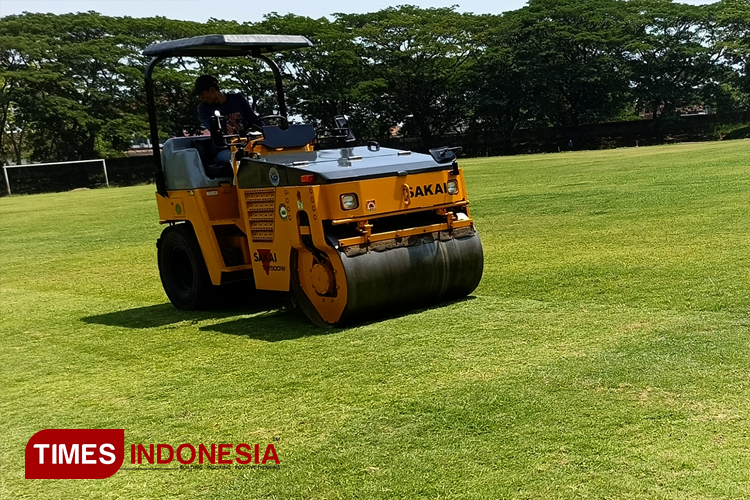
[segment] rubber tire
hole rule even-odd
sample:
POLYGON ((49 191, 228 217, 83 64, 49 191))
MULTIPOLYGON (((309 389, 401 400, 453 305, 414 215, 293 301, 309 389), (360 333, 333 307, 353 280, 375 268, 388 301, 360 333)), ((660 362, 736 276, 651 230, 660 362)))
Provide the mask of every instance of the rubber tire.
POLYGON ((197 310, 206 308, 209 304, 209 299, 213 288, 199 244, 191 225, 186 223, 171 225, 165 229, 158 241, 158 264, 161 281, 166 294, 175 307, 182 310, 197 310))

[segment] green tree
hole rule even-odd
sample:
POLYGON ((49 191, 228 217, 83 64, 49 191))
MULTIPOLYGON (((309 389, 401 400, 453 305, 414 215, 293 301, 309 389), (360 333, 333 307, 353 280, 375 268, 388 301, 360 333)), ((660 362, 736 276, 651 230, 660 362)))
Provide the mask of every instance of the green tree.
POLYGON ((628 77, 623 56, 625 35, 620 1, 611 0, 531 0, 528 7, 507 14, 506 31, 500 38, 500 44, 511 53, 515 71, 525 82, 524 91, 527 95, 527 122, 530 126, 575 125, 611 120, 620 115, 629 104, 628 77))
MULTIPOLYGON (((140 52, 151 42, 199 34, 202 24, 156 18, 150 19, 113 18, 90 12, 81 14, 28 14, 0 18, 1 75, 4 90, 1 103, 4 147, 9 138, 21 135, 33 146, 30 158, 40 161, 56 161, 86 159, 119 154, 127 148, 134 137, 147 135, 148 128, 143 85, 143 72, 147 62, 140 52)), ((171 134, 181 131, 195 114, 182 111, 189 100, 187 67, 178 62, 158 72, 158 85, 165 91, 161 93, 164 130, 171 134)))
POLYGON ((359 135, 377 135, 377 114, 370 90, 372 82, 367 81, 366 66, 359 54, 352 34, 340 20, 330 21, 326 18, 314 19, 293 15, 280 16, 274 13, 269 15, 253 28, 269 33, 306 36, 313 43, 313 47, 279 54, 275 57, 277 63, 285 69, 289 77, 287 84, 290 110, 307 120, 318 125, 331 126, 333 117, 337 115, 348 115, 351 123, 359 135))
MULTIPOLYGON (((148 18, 117 18, 117 25, 122 34, 126 34, 130 37, 129 56, 121 61, 125 62, 121 72, 127 74, 128 82, 127 86, 129 99, 135 114, 143 120, 143 126, 136 135, 140 137, 149 137, 144 80, 144 72, 151 59, 141 54, 149 44, 208 34, 223 30, 237 29, 237 23, 211 20, 207 23, 200 23, 167 19, 162 17, 148 18)), ((153 75, 155 91, 157 118, 161 140, 188 132, 196 132, 201 127, 196 113, 197 101, 191 94, 195 78, 202 71, 194 59, 170 58, 162 61, 156 67, 153 75)))
POLYGON ((476 50, 474 39, 477 27, 474 15, 456 13, 452 8, 439 8, 421 9, 410 5, 396 8, 388 8, 372 14, 336 14, 337 19, 350 29, 361 58, 366 62, 368 78, 360 87, 370 93, 370 102, 377 103, 380 130, 385 130, 393 125, 404 123, 404 132, 421 136, 425 146, 431 146, 433 135, 461 129, 467 124, 463 79, 467 77, 472 55, 476 50))
POLYGON ((712 28, 709 8, 676 3, 669 0, 632 0, 626 4, 629 14, 630 41, 627 46, 632 75, 632 82, 639 109, 652 113, 656 117, 676 112, 682 108, 704 103, 705 91, 720 78, 717 62, 722 58, 721 50, 717 50, 712 41, 712 28))
POLYGON ((3 67, 6 82, 10 81, 14 91, 8 96, 15 116, 29 134, 34 146, 32 158, 39 160, 63 160, 92 158, 97 156, 97 135, 101 129, 104 115, 115 113, 119 110, 120 89, 118 76, 119 58, 125 55, 112 41, 104 38, 109 20, 94 13, 74 15, 55 16, 43 14, 29 14, 0 19, 6 37, 3 44, 13 55, 14 64, 3 67))
MULTIPOLYGON (((347 114, 360 137, 385 137, 393 125, 403 125, 403 135, 421 136, 426 146, 432 145, 434 135, 468 130, 510 143, 517 128, 592 123, 615 119, 637 109, 664 114, 692 104, 717 105, 722 109, 741 109, 749 105, 750 1, 722 0, 714 5, 697 7, 660 0, 531 0, 526 8, 500 16, 461 14, 450 8, 393 7, 369 14, 335 14, 333 19, 271 14, 258 24, 212 19, 203 24, 157 18, 111 18, 93 12, 67 15, 27 14, 0 18, 0 153, 2 161, 83 159, 120 154, 135 137, 148 137, 143 77, 148 60, 141 52, 151 43, 212 33, 262 33, 301 34, 312 40, 315 47, 272 55, 284 72, 289 112, 320 125, 330 124, 331 116, 347 114)), ((272 74, 265 65, 242 58, 163 60, 153 73, 161 138, 200 130, 195 110, 198 101, 190 95, 195 77, 204 72, 218 77, 228 91, 242 90, 264 115, 278 110, 272 74)))
POLYGON ((508 16, 487 16, 478 17, 478 25, 482 26, 476 39, 478 46, 474 62, 462 84, 466 90, 467 99, 465 104, 470 110, 469 130, 473 135, 481 137, 488 147, 502 142, 505 146, 506 150, 510 150, 514 133, 521 124, 529 120, 535 109, 531 91, 533 76, 527 73, 525 65, 519 60, 514 41, 517 35, 515 25, 508 16))
POLYGON ((723 0, 711 6, 710 12, 716 24, 716 45, 724 51, 723 65, 724 71, 724 77, 721 82, 728 96, 724 103, 726 107, 732 109, 750 109, 750 0, 723 0))
POLYGON ((10 35, 0 35, 0 161, 4 164, 13 163, 20 164, 27 149, 27 138, 29 134, 29 127, 25 122, 25 116, 21 106, 25 101, 22 89, 26 81, 32 81, 37 75, 34 69, 29 67, 29 58, 26 54, 36 49, 32 41, 10 35))

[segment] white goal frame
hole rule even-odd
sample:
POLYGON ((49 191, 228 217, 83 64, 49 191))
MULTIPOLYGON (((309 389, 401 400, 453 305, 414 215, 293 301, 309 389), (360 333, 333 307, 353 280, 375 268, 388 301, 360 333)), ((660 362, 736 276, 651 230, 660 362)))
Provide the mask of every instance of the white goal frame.
POLYGON ((74 164, 94 162, 100 162, 102 163, 106 186, 109 187, 108 174, 105 159, 96 159, 92 160, 83 160, 62 162, 44 163, 23 164, 17 165, 3 165, 3 171, 8 193, 8 195, 12 195, 7 169, 12 168, 19 168, 30 167, 45 166, 69 164, 74 164))

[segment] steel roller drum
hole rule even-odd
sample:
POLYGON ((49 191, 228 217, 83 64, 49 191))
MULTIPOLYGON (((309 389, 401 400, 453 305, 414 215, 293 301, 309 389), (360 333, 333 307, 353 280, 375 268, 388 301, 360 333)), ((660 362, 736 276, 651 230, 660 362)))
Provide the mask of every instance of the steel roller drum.
POLYGON ((483 254, 481 242, 476 232, 472 231, 471 235, 461 238, 434 239, 430 236, 421 237, 419 244, 404 246, 352 256, 339 252, 345 271, 348 292, 346 306, 339 324, 426 306, 468 295, 479 285, 483 271, 483 254))

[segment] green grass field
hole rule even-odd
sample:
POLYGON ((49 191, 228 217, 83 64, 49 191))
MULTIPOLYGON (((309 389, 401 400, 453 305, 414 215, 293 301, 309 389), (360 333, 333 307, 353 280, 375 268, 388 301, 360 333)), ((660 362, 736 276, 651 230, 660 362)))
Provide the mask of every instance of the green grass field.
POLYGON ((356 327, 325 332, 285 309, 277 299, 259 298, 212 313, 180 313, 167 302, 157 275, 155 241, 160 231, 152 186, 0 198, 1 301, 0 352, 0 498, 216 498, 369 498, 545 499, 570 498, 717 499, 750 497, 750 140, 463 161, 474 215, 485 249, 485 275, 472 298, 356 327), (23 452, 29 437, 44 428, 125 428, 126 447, 131 443, 275 443, 281 464, 278 470, 122 470, 107 480, 24 480, 23 452))

